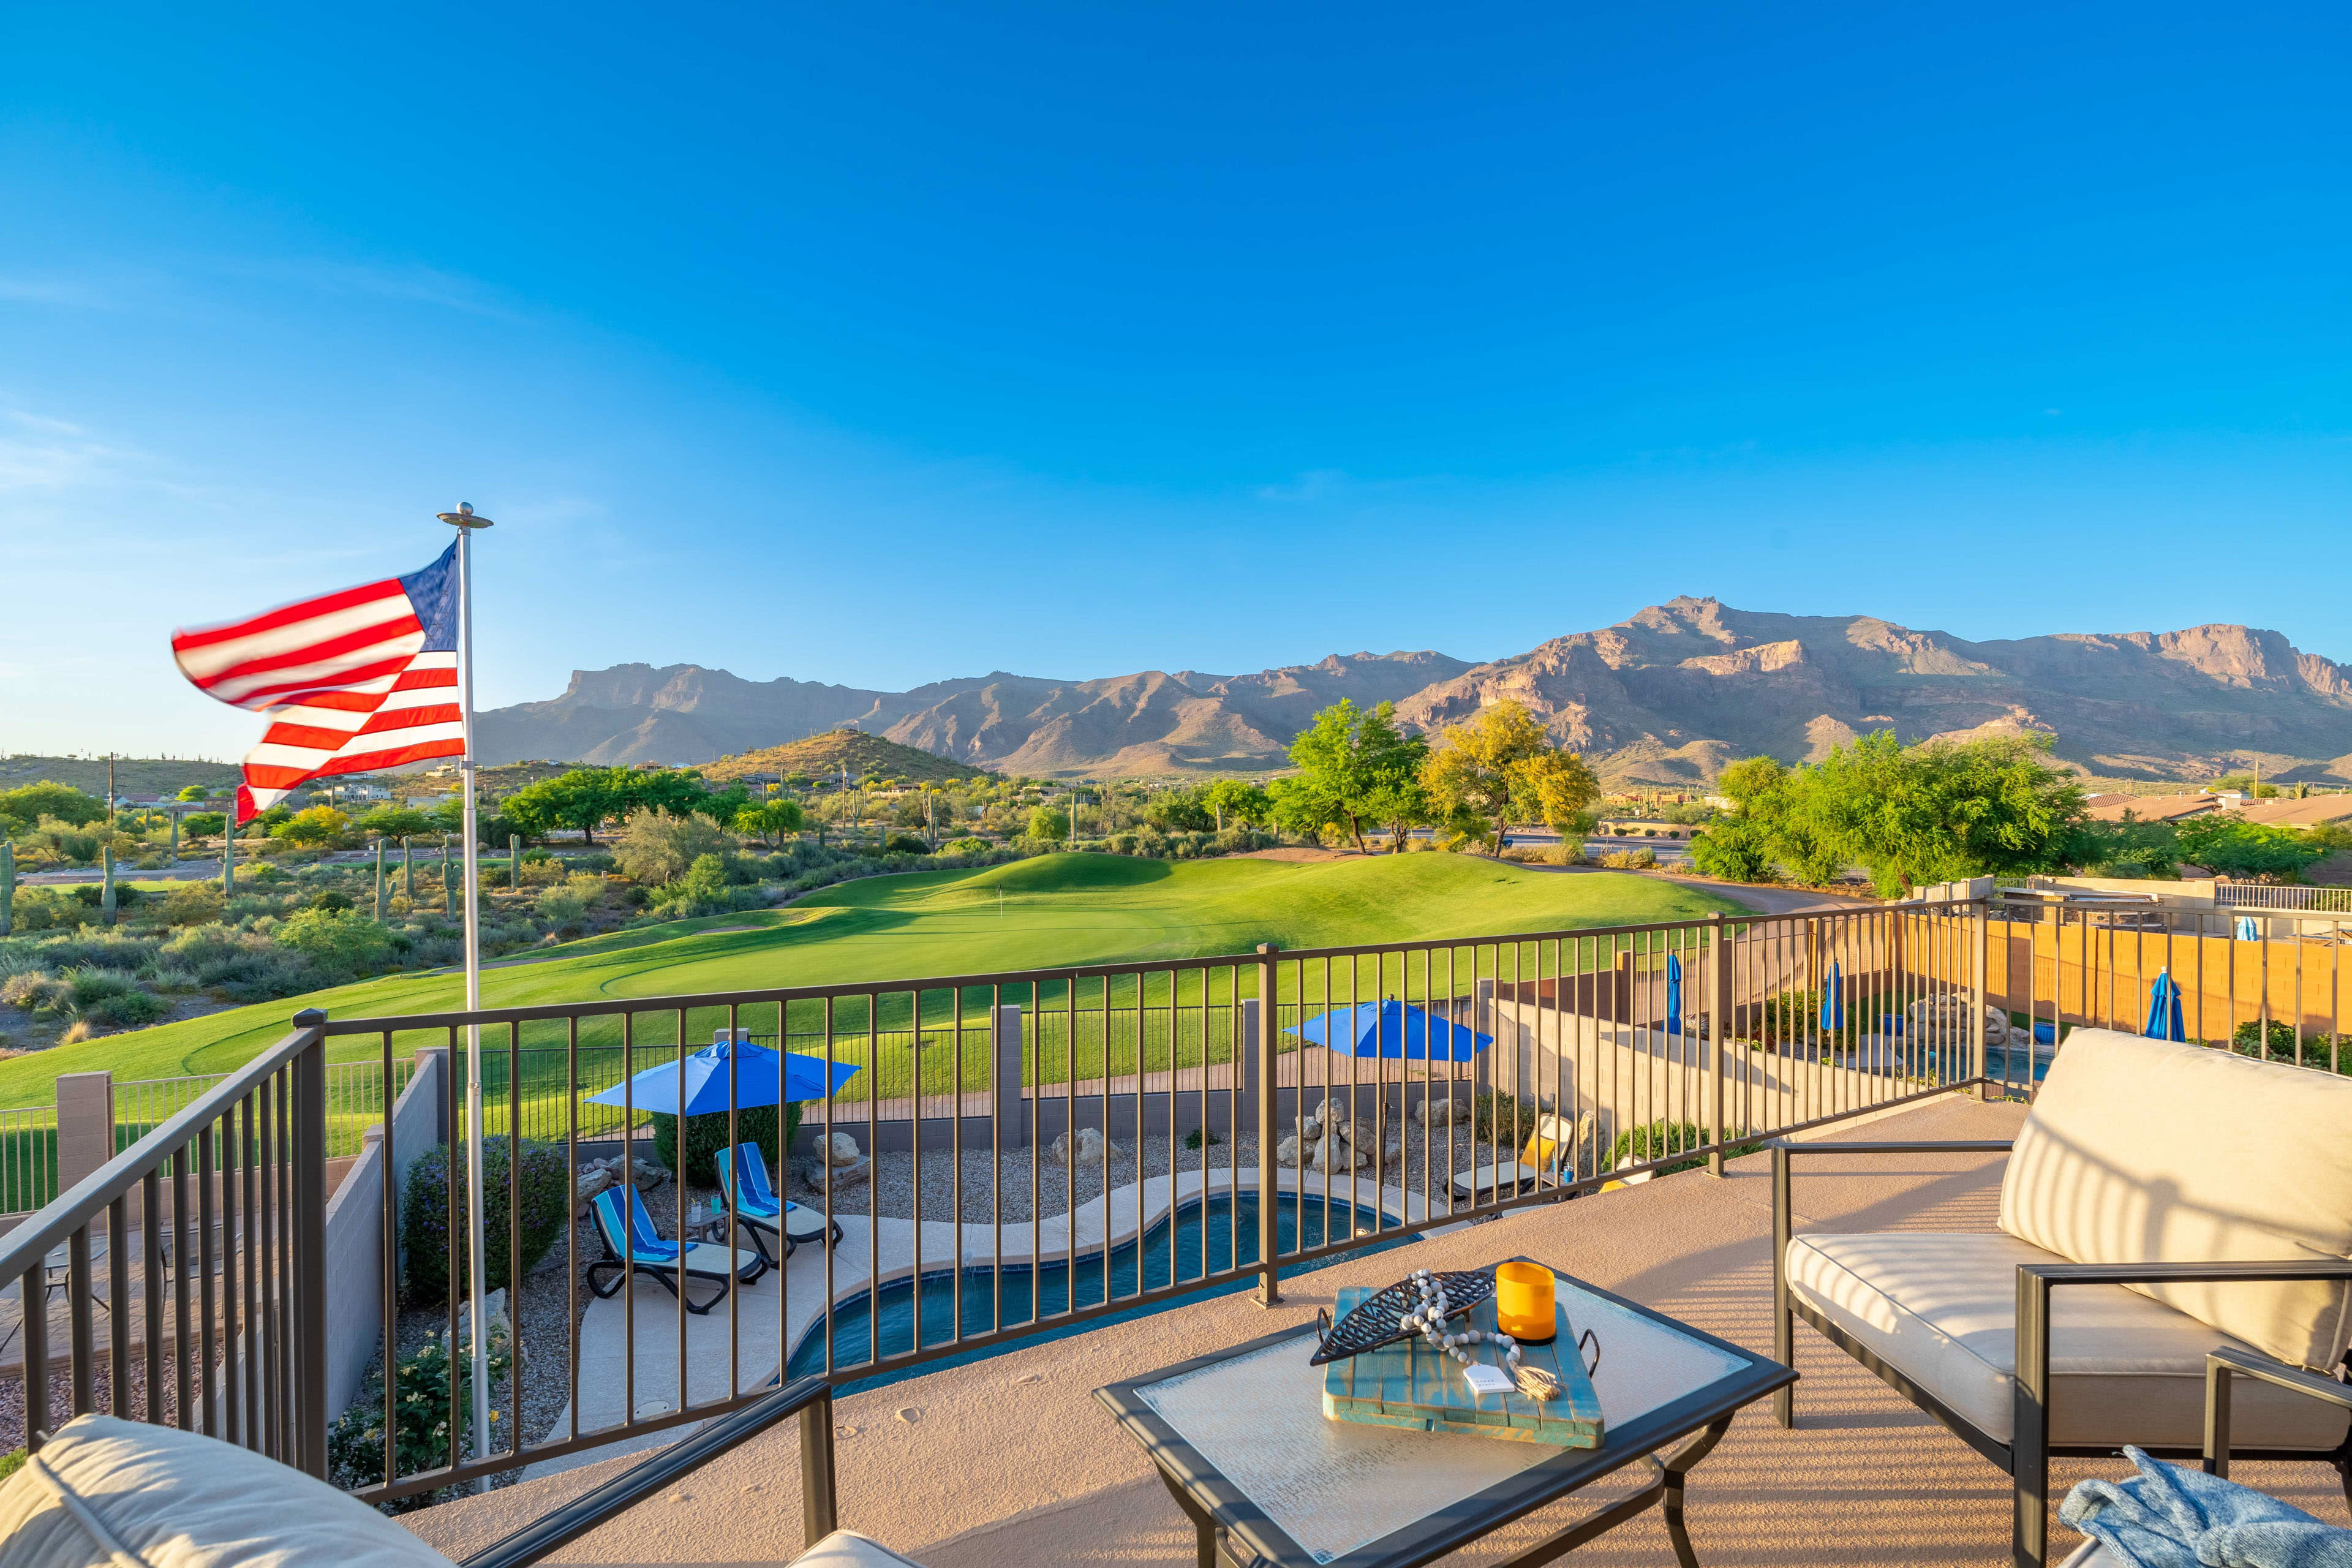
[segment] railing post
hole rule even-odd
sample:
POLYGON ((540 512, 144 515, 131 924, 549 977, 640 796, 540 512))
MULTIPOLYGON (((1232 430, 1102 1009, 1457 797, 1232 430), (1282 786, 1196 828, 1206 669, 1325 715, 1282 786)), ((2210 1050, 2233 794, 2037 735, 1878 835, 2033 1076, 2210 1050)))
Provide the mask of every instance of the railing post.
POLYGON ((1013 1147, 1026 1147, 1034 1139, 1028 1118, 1029 1107, 1024 1093, 1024 1047, 1022 1008, 1016 1004, 998 1006, 994 1022, 992 1113, 1001 1141, 1008 1138, 1013 1147))
POLYGON ((1706 1046, 1710 1065, 1709 1137, 1714 1148, 1708 1162, 1709 1174, 1717 1178, 1724 1176, 1725 1103, 1725 1065, 1732 1003, 1732 978, 1727 929, 1721 910, 1710 914, 1711 1016, 1706 1046))
POLYGON ((812 1547, 837 1528, 835 1514, 835 1470, 832 1397, 829 1391, 799 1412, 804 1547, 812 1547))
POLYGON ((294 1386, 290 1393, 296 1468, 323 1480, 327 1474, 326 1432, 327 1423, 325 1241, 326 1185, 325 1181, 325 1012, 306 1008, 294 1015, 293 1026, 314 1033, 292 1061, 292 1117, 294 1139, 295 1194, 290 1265, 295 1293, 294 1386))
POLYGON ((1276 1058, 1278 1026, 1276 945, 1264 942, 1255 949, 1259 956, 1256 1058, 1256 1119, 1258 1130, 1258 1219, 1261 1289, 1255 1300, 1264 1308, 1280 1304, 1277 1259, 1277 1182, 1276 1160, 1277 1093, 1276 1058))
MULTIPOLYGON (((1994 892, 1989 885, 1982 900, 1975 902, 1971 910, 1972 936, 1972 965, 1969 1039, 1970 1060, 1969 1076, 1981 1079, 1985 1073, 1986 1055, 1985 1009, 1989 963, 1990 909, 1994 892)), ((1980 1080, 1974 1087, 1973 1097, 1981 1103, 1986 1098, 1986 1085, 1980 1080)), ((2031 1025, 2029 1021, 2028 1078, 2031 1082, 2031 1025)))

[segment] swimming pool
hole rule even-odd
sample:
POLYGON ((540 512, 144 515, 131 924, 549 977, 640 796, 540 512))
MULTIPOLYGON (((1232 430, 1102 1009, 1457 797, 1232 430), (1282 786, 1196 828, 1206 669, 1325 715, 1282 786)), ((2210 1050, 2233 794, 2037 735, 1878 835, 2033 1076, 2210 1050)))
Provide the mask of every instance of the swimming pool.
MULTIPOLYGON (((1258 1202, 1255 1194, 1188 1202, 1145 1231, 1140 1247, 1132 1240, 1113 1247, 1108 1263, 1112 1299, 1152 1289, 1200 1274, 1204 1255, 1219 1269, 1236 1262, 1245 1267, 1257 1259, 1258 1202)), ((1073 1300, 1073 1271, 1067 1263, 1048 1259, 1041 1268, 1006 1266, 1000 1289, 992 1268, 962 1269, 961 1327, 966 1335, 1022 1324, 1068 1310, 1073 1300)), ((914 1347, 917 1291, 913 1281, 900 1279, 879 1289, 881 1351, 885 1358, 906 1354, 914 1347)), ((1277 1253, 1322 1246, 1326 1236, 1326 1207, 1321 1196, 1309 1193, 1303 1211, 1296 1194, 1282 1194, 1276 1197, 1277 1253)), ((835 1370, 871 1361, 873 1296, 862 1293, 835 1306, 834 1317, 835 1370)), ((948 1270, 923 1278, 919 1293, 925 1346, 947 1343, 957 1321, 957 1271, 948 1270)), ((1254 1288, 1253 1275, 1214 1280, 1171 1300, 1158 1300, 1039 1334, 1038 1339, 1057 1337, 1163 1310, 1171 1305, 1254 1288)), ((1076 1260, 1076 1305, 1082 1309, 1104 1301, 1103 1258, 1099 1252, 1076 1260)), ((825 1370, 822 1321, 805 1334, 788 1362, 787 1378, 825 1370)), ((997 1345, 878 1375, 853 1386, 869 1388, 1018 1347, 997 1345)), ((1372 1226, 1375 1215, 1368 1209, 1334 1201, 1328 1209, 1333 1238, 1372 1226)), ((1402 1238, 1359 1248, 1351 1257, 1401 1244, 1402 1238)), ((1315 1268, 1311 1264, 1286 1265, 1286 1273, 1315 1268)))

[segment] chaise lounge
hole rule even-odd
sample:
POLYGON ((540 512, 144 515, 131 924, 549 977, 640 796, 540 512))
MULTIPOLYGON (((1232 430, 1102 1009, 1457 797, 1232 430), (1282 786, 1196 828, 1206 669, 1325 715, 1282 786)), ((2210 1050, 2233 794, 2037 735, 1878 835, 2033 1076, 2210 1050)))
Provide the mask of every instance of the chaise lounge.
POLYGON ((743 1142, 713 1156, 719 1194, 739 1220, 750 1232, 763 1258, 769 1257, 762 1235, 777 1237, 783 1258, 789 1258, 795 1247, 812 1244, 831 1245, 838 1242, 844 1231, 837 1221, 828 1224, 823 1213, 781 1196, 772 1188, 763 1154, 756 1142, 743 1142))
POLYGON ((591 1200, 605 1256, 589 1265, 584 1277, 593 1295, 606 1300, 618 1291, 631 1272, 651 1278, 683 1300, 688 1313, 706 1315, 739 1283, 750 1285, 763 1276, 772 1265, 758 1250, 731 1249, 719 1244, 696 1243, 684 1247, 661 1237, 635 1187, 625 1189, 627 1208, 624 1213, 624 1189, 607 1189, 591 1200), (689 1281, 716 1282, 717 1291, 699 1302, 686 1292, 689 1281), (610 1270, 610 1280, 600 1284, 599 1274, 610 1270))
MULTIPOLYGON (((2068 1037, 2014 1142, 1787 1143, 1773 1148, 1777 1360, 1792 1362, 1795 1319, 1801 1318, 2014 1478, 2013 1560, 2020 1568, 2041 1568, 2046 1561, 2049 1458, 2107 1457, 2131 1442, 2161 1458, 2197 1458, 2204 1448, 2206 1357, 2217 1349, 2280 1368, 2340 1376, 2352 1323, 2352 1079, 2188 1044, 2078 1028, 2068 1037), (1792 1176, 1796 1156, 2006 1149, 1998 1232, 1794 1235, 1792 1176)), ((2255 1378, 2238 1394, 2233 1414, 2238 1458, 2323 1459, 2336 1466, 2352 1500, 2352 1441, 2345 1411, 2255 1378)), ((1781 1425, 1794 1425, 1793 1389, 1775 1396, 1781 1425)))

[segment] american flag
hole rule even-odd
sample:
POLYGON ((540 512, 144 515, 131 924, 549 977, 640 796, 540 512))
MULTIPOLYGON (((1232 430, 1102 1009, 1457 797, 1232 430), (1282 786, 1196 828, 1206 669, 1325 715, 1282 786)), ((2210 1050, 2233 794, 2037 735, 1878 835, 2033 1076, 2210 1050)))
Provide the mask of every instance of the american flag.
POLYGON ((260 744, 245 757, 236 821, 245 823, 313 777, 371 772, 426 758, 464 754, 464 728, 457 692, 457 545, 421 571, 282 606, 241 621, 173 634, 174 658, 187 679, 220 701, 268 715, 271 722, 260 744))

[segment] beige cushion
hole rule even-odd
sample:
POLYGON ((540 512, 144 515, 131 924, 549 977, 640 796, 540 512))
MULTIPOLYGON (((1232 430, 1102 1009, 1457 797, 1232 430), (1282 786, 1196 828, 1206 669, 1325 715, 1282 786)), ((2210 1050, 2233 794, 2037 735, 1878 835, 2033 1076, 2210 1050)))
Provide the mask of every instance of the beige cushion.
MULTIPOLYGON (((2079 1028, 2068 1036, 2021 1130, 2001 1186, 2000 1229, 2064 1259, 2087 1263, 2310 1260, 2352 1257, 2352 1078, 2255 1060, 2215 1048, 2079 1028)), ((2352 1335, 2352 1285, 2340 1281, 2129 1286, 2282 1360, 2321 1371, 2334 1367, 2352 1335)))
POLYGON ((450 1568, 449 1561, 385 1516, 320 1481, 257 1454, 200 1435, 106 1416, 83 1415, 67 1425, 0 1488, 0 1560, 9 1568, 450 1568))
MULTIPOLYGON (((2013 1434, 2015 1268, 2060 1258, 2000 1233, 1810 1235, 1791 1240, 1784 1263, 1792 1290, 1865 1347, 1998 1442, 2009 1443, 2013 1434)), ((2063 1286, 2053 1291, 2051 1442, 2060 1445, 2198 1447, 2202 1443, 2205 1355, 2231 1339, 2148 1298, 2114 1286, 2063 1286)), ((2232 1442, 2243 1447, 2330 1448, 2346 1436, 2347 1415, 2283 1390, 2241 1379, 2234 1389, 2232 1442)))
POLYGON ((791 1562, 787 1568, 920 1568, 919 1564, 891 1552, 869 1538, 846 1531, 835 1531, 791 1562))

